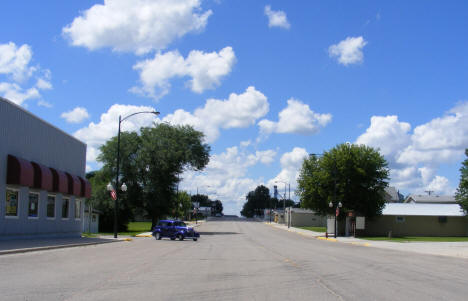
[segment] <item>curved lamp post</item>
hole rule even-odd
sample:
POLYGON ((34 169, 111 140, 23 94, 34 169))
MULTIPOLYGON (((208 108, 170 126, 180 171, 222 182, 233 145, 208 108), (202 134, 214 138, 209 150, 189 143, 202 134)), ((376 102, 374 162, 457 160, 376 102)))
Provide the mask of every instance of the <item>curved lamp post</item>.
MULTIPOLYGON (((336 204, 335 215, 335 222, 334 237, 337 238, 337 218, 339 214, 339 208, 343 207, 342 206, 342 204, 343 203, 339 202, 336 204)), ((332 208, 333 208, 333 203, 331 202, 329 202, 329 207, 332 208)))
MULTIPOLYGON (((121 127, 121 123, 130 117, 131 117, 138 114, 145 114, 143 113, 158 115, 160 114, 160 112, 154 111, 140 111, 142 112, 137 112, 129 115, 123 118, 119 114, 118 135, 117 156, 117 162, 116 177, 115 184, 117 188, 119 185, 119 180, 120 148, 120 139, 121 127)), ((117 238, 117 220, 119 189, 115 189, 116 196, 114 204, 114 238, 117 238)), ((121 186, 123 192, 123 187, 124 185, 121 186)), ((125 188, 126 190, 126 185, 125 188)))

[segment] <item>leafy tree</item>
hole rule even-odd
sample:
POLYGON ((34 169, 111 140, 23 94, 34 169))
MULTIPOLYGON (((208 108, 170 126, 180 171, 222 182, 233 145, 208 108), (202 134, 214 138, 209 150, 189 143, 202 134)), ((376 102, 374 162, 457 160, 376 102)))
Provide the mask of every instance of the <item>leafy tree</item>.
POLYGON ((351 210, 368 217, 373 217, 380 214, 385 202, 382 192, 388 185, 389 174, 388 165, 384 158, 376 149, 363 145, 357 145, 341 144, 324 153, 320 158, 313 154, 304 160, 298 180, 298 188, 296 193, 300 196, 302 206, 316 211, 321 214, 330 213, 329 203, 333 201, 334 207, 338 201, 343 205, 341 213, 351 210))
POLYGON ((194 194, 196 195, 192 195, 191 198, 192 203, 197 202, 198 202, 200 207, 210 207, 211 205, 211 201, 207 195, 199 194, 194 194))
POLYGON ((223 206, 221 201, 219 200, 215 200, 212 205, 212 212, 215 214, 219 214, 217 213, 221 214, 223 211, 223 206))
MULTIPOLYGON (((462 167, 460 169, 460 181, 459 185, 455 194, 455 197, 457 201, 462 207, 464 210, 468 210, 468 159, 467 157, 462 163, 462 167)), ((465 154, 468 158, 468 152, 468 149, 465 149, 465 154)))
MULTIPOLYGON (((209 155, 210 147, 203 142, 203 133, 199 132, 188 126, 174 126, 167 124, 159 124, 151 128, 141 128, 140 135, 136 133, 121 133, 121 162, 120 183, 125 182, 128 188, 127 192, 119 194, 119 224, 131 217, 132 208, 142 208, 146 210, 154 225, 159 218, 172 214, 179 204, 176 194, 176 188, 180 179, 179 175, 186 169, 199 170, 203 169, 209 161, 209 155), (128 216, 121 216, 122 210, 126 213, 128 208, 128 216)), ((108 182, 115 177, 117 142, 117 138, 113 137, 101 147, 101 155, 97 158, 103 165, 102 171, 108 182)))
POLYGON ((253 217, 254 215, 258 215, 263 214, 263 210, 270 207, 271 199, 269 190, 266 186, 260 185, 255 190, 248 193, 246 197, 247 202, 244 205, 241 214, 246 217, 253 217))
POLYGON ((176 205, 176 217, 180 217, 183 218, 190 212, 192 208, 192 204, 190 195, 185 191, 179 191, 176 196, 176 201, 178 205, 177 207, 176 205))

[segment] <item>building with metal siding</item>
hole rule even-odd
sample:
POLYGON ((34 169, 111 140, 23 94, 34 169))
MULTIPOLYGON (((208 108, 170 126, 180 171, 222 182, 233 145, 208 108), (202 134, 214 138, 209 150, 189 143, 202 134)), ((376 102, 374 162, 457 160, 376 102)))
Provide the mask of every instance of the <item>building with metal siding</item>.
POLYGON ((21 107, 5 99, 0 97, 0 238, 6 238, 32 236, 79 236, 83 228, 84 203, 85 198, 90 196, 90 185, 85 179, 86 151, 86 144, 28 112, 21 107))

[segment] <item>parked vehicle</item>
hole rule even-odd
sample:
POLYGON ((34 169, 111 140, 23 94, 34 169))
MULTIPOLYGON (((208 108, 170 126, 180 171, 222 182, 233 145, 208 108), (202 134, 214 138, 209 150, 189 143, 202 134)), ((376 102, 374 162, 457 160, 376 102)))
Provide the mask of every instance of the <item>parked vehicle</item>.
POLYGON ((161 220, 153 229, 152 234, 156 240, 160 240, 164 237, 168 237, 172 240, 178 239, 183 241, 185 238, 192 239, 195 241, 200 237, 200 234, 195 231, 192 227, 187 226, 184 222, 173 220, 161 220))

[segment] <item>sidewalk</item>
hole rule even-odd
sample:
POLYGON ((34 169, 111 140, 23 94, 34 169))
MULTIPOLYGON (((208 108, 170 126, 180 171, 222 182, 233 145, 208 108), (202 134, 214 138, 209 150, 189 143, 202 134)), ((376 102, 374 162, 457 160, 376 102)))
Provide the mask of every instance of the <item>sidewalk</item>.
POLYGON ((40 238, 20 239, 0 240, 0 255, 1 255, 30 252, 37 251, 64 248, 92 245, 107 243, 117 242, 121 241, 125 241, 125 239, 103 238, 70 237, 72 238, 40 238))
POLYGON ((464 258, 468 259, 468 242, 403 242, 405 243, 386 241, 373 241, 351 237, 337 237, 336 239, 332 237, 326 238, 324 232, 316 232, 292 227, 288 228, 286 225, 264 222, 268 225, 280 229, 296 233, 303 236, 324 240, 361 246, 412 252, 422 254, 456 257, 459 258, 464 258))

